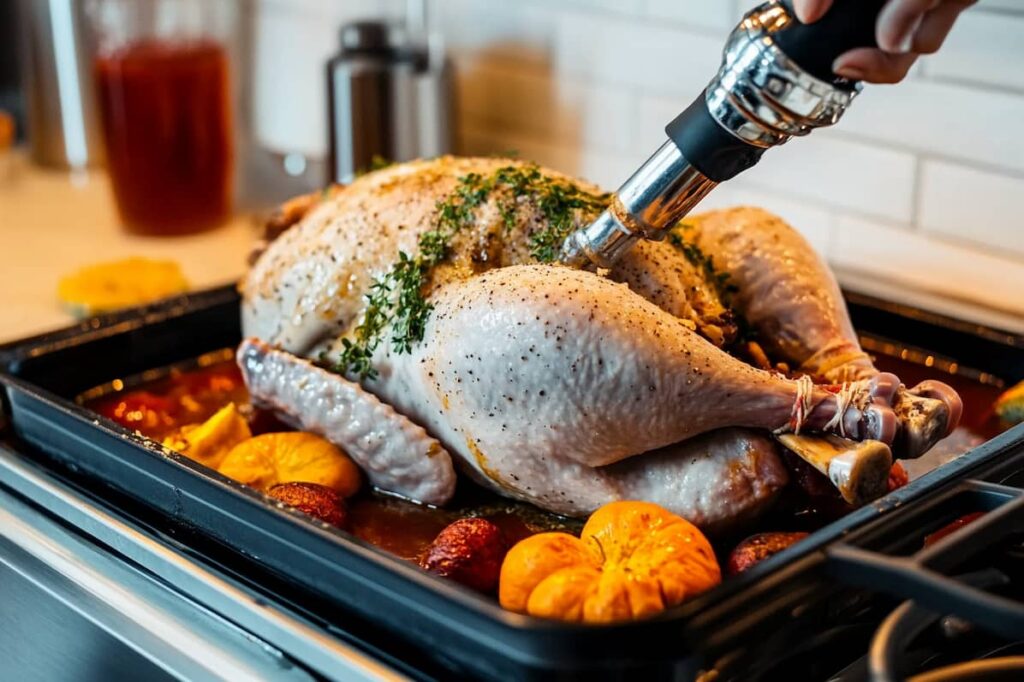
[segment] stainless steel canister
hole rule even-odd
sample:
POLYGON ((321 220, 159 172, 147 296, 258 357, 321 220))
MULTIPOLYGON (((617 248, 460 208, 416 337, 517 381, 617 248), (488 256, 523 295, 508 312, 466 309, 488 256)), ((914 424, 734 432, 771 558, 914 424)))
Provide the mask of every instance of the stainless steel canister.
POLYGON ((97 163, 101 157, 101 144, 95 107, 91 53, 82 3, 75 0, 20 0, 18 5, 23 73, 22 79, 26 102, 26 123, 30 152, 34 161, 43 165, 66 168, 82 168, 97 163))
POLYGON ((443 154, 451 150, 451 73, 441 45, 437 40, 411 39, 405 29, 380 21, 365 21, 344 25, 341 30, 341 52, 328 62, 330 159, 329 164, 330 181, 347 182, 360 173, 369 170, 382 161, 398 162, 443 154))

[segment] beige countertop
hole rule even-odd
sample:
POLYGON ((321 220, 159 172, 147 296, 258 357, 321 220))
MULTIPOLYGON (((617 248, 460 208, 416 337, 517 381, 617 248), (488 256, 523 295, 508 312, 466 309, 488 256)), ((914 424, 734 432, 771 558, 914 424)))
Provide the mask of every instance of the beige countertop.
POLYGON ((107 178, 101 170, 75 175, 60 171, 42 170, 29 164, 20 155, 13 155, 6 170, 0 167, 0 343, 71 324, 74 320, 59 304, 56 295, 58 279, 85 265, 132 256, 171 259, 179 263, 191 285, 197 289, 227 283, 238 278, 243 271, 246 255, 254 237, 253 222, 249 216, 237 216, 225 225, 203 234, 181 237, 144 237, 127 234, 120 226, 107 178))

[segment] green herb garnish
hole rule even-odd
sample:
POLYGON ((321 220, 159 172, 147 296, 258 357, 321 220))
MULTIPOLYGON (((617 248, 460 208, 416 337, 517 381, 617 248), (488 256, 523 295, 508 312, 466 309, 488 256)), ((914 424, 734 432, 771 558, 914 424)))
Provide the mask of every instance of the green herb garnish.
POLYGON ((356 169, 354 173, 354 177, 358 178, 373 172, 387 168, 395 164, 396 163, 378 154, 374 154, 371 158, 369 165, 356 169))
POLYGON ((371 159, 370 168, 371 172, 389 167, 395 163, 378 154, 374 154, 371 159))
POLYGON ((595 213, 605 209, 611 195, 593 195, 565 182, 545 177, 534 164, 502 167, 488 177, 473 172, 463 176, 450 194, 437 202, 434 228, 420 235, 416 256, 400 252, 398 260, 389 271, 374 281, 365 297, 366 310, 351 339, 342 339, 343 349, 335 368, 340 373, 353 372, 364 378, 377 376, 370 362, 385 330, 390 324, 392 348, 399 353, 410 353, 413 344, 422 340, 433 305, 426 300, 425 291, 433 268, 450 257, 452 239, 473 221, 477 209, 494 194, 504 228, 510 232, 517 224, 521 203, 532 203, 545 219, 544 227, 529 236, 530 256, 538 262, 554 262, 564 240, 575 227, 574 216, 577 210, 595 213))
POLYGON ((576 211, 598 213, 604 210, 610 201, 611 194, 594 195, 584 191, 572 184, 545 177, 535 165, 519 167, 511 166, 497 170, 493 179, 495 187, 500 187, 506 190, 498 206, 507 227, 514 227, 518 199, 523 198, 533 204, 545 218, 544 228, 529 236, 530 254, 537 262, 552 263, 558 256, 562 243, 576 227, 573 219, 576 211))
MULTIPOLYGON (((732 282, 728 272, 717 270, 711 257, 704 253, 697 244, 688 240, 675 229, 668 234, 668 240, 691 264, 700 269, 704 276, 705 281, 709 283, 715 291, 722 303, 731 315, 737 326, 737 334, 733 343, 743 343, 754 338, 753 328, 745 318, 735 308, 733 304, 733 297, 738 291, 738 287, 732 282)), ((685 231, 693 226, 682 221, 678 226, 678 230, 685 231)))
POLYGON ((686 240, 677 232, 671 231, 668 236, 669 242, 684 255, 688 262, 702 271, 707 282, 711 284, 723 301, 727 303, 731 296, 737 292, 737 287, 729 281, 731 276, 726 272, 720 272, 716 270, 712 258, 708 256, 694 243, 686 240))

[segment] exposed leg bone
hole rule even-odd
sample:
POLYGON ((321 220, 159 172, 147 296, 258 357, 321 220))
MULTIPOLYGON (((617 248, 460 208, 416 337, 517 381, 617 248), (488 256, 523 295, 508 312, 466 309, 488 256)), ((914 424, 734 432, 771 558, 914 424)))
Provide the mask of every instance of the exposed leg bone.
POLYGON ((832 435, 808 437, 791 434, 782 434, 776 437, 782 444, 829 478, 847 502, 858 507, 886 493, 888 476, 893 460, 890 448, 882 442, 871 440, 856 442, 832 435))

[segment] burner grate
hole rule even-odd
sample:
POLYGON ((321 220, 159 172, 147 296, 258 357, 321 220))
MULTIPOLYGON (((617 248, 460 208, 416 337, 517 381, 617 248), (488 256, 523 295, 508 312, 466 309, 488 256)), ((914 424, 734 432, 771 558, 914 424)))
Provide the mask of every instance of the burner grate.
MULTIPOLYGON (((912 600, 924 606, 962 617, 1008 637, 1024 634, 1024 604, 989 592, 943 573, 964 564, 1024 528, 1024 490, 978 480, 967 480, 952 492, 953 496, 964 494, 975 498, 984 514, 977 519, 909 557, 892 556, 857 546, 855 537, 835 544, 826 550, 829 572, 848 583, 912 600)), ((891 534, 908 535, 910 519, 889 518, 886 531, 891 534)))
POLYGON ((827 573, 845 584, 906 600, 887 616, 872 638, 869 655, 832 679, 870 679, 875 682, 906 680, 926 682, 960 679, 1024 679, 1024 537, 1024 488, 1014 484, 1024 483, 1024 450, 1010 453, 1001 461, 920 503, 901 509, 848 535, 825 550, 827 573), (967 515, 968 522, 948 533, 942 528, 967 515), (929 670, 907 678, 908 671, 929 670))

